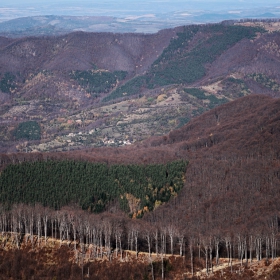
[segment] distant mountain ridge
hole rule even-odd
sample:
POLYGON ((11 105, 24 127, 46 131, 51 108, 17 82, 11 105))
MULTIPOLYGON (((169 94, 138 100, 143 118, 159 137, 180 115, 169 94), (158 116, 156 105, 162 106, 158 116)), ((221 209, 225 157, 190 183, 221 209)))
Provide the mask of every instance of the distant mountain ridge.
POLYGON ((274 20, 279 18, 278 11, 270 7, 249 9, 229 10, 228 6, 217 12, 209 10, 205 10, 201 2, 201 9, 190 11, 171 11, 167 12, 159 11, 150 12, 136 15, 128 15, 116 13, 108 15, 93 16, 89 13, 81 16, 44 14, 45 11, 35 16, 18 17, 13 19, 3 21, 0 14, 0 35, 11 37, 40 36, 54 36, 61 35, 77 31, 90 32, 136 33, 156 33, 163 29, 173 28, 184 25, 217 23, 223 21, 237 21, 245 19, 269 19, 274 20))
POLYGON ((64 16, 46 15, 44 16, 24 17, 2 22, 0 24, 0 34, 11 37, 35 36, 50 35, 59 35, 69 33, 76 31, 81 31, 96 32, 100 29, 100 32, 105 32, 110 30, 109 27, 114 24, 117 24, 116 18, 112 17, 100 16, 86 16, 82 17, 68 16, 64 16), (102 31, 102 25, 104 26, 102 31), (108 26, 106 29, 106 24, 108 26))

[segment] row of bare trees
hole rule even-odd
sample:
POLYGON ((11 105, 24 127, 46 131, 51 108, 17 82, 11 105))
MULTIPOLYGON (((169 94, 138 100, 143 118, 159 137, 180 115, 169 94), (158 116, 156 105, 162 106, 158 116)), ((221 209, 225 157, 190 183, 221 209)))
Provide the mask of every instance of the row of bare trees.
POLYGON ((32 248, 41 247, 50 242, 59 242, 60 246, 66 244, 73 247, 77 261, 82 256, 89 259, 106 258, 110 260, 114 258, 123 260, 127 259, 129 252, 133 250, 137 258, 140 251, 146 253, 147 260, 151 259, 152 253, 163 259, 167 254, 178 255, 188 258, 191 263, 191 272, 194 273, 194 258, 204 259, 207 273, 213 270, 213 265, 219 265, 219 260, 221 256, 228 259, 228 263, 232 268, 233 260, 239 259, 241 265, 252 263, 253 259, 257 260, 275 258, 278 252, 278 217, 274 217, 267 221, 259 231, 252 231, 239 227, 228 229, 224 231, 203 230, 199 225, 200 221, 190 223, 187 218, 184 225, 181 220, 171 215, 167 216, 164 208, 156 213, 151 213, 141 220, 130 219, 123 215, 106 213, 97 215, 85 212, 73 206, 66 207, 57 211, 39 205, 31 206, 20 204, 15 206, 9 211, 1 210, 0 219, 1 245, 3 249, 10 239, 16 248, 21 248, 22 244, 30 243, 32 248))

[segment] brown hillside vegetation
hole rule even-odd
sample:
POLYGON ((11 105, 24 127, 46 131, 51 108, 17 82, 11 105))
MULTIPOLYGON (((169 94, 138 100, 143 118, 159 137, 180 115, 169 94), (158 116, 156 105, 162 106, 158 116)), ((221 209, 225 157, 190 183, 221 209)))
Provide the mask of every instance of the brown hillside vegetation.
MULTIPOLYGON (((28 279, 44 279, 48 280, 55 279, 67 280, 86 279, 98 280, 101 279, 107 280, 116 279, 120 280, 133 279, 162 279, 160 257, 153 262, 154 277, 151 276, 151 265, 148 259, 140 255, 141 261, 137 260, 134 256, 130 256, 128 260, 121 261, 114 258, 112 261, 98 259, 84 264, 72 262, 74 253, 70 246, 64 245, 60 248, 53 245, 44 247, 32 249, 30 246, 26 246, 21 249, 0 250, 1 261, 0 266, 1 279, 5 280, 28 279)), ((204 270, 193 277, 188 273, 184 272, 189 270, 190 264, 189 260, 182 257, 174 256, 166 258, 164 265, 166 269, 164 279, 176 280, 185 279, 208 279, 212 280, 223 279, 241 280, 256 279, 265 279, 274 280, 279 278, 279 259, 268 262, 263 261, 259 262, 255 262, 250 266, 240 268, 235 260, 233 268, 235 273, 231 273, 227 263, 222 258, 220 265, 215 269, 213 274, 207 276, 204 270)), ((197 258, 196 263, 197 269, 201 268, 201 263, 197 258)))
POLYGON ((202 115, 180 130, 171 132, 166 138, 159 138, 149 143, 153 146, 163 145, 167 147, 175 145, 179 154, 187 152, 190 163, 187 169, 185 186, 178 197, 169 204, 157 209, 153 215, 153 219, 157 219, 170 213, 179 219, 186 227, 189 235, 195 236, 199 233, 204 244, 208 244, 204 237, 215 236, 219 238, 235 238, 239 237, 245 239, 251 235, 258 235, 263 240, 268 232, 278 233, 278 222, 279 212, 280 160, 280 147, 279 143, 280 129, 280 100, 261 96, 250 96, 220 107, 202 115))
MULTIPOLYGON (((185 253, 187 261, 179 272, 186 271, 185 277, 191 277, 193 271, 203 277, 208 274, 214 279, 274 279, 278 277, 279 267, 274 259, 280 254, 277 243, 279 239, 280 159, 280 100, 262 95, 251 95, 213 109, 194 119, 184 126, 162 137, 155 137, 131 147, 91 149, 61 153, 3 154, 1 158, 2 169, 5 165, 27 160, 66 159, 73 159, 112 163, 161 163, 179 159, 186 159, 190 162, 186 170, 184 187, 175 198, 159 206, 152 212, 145 214, 143 220, 122 220, 125 227, 121 227, 122 244, 147 252, 147 247, 162 254, 171 253, 181 254, 185 253), (212 266, 219 266, 219 257, 227 258, 228 268, 211 274, 212 266), (203 275, 199 271, 204 267, 203 275), (135 247, 133 243, 133 235, 135 239, 135 247)), ((112 231, 117 234, 118 228, 114 215, 108 214, 102 218, 93 217, 97 222, 88 223, 94 227, 105 225, 100 232, 104 231, 105 245, 107 238, 106 227, 108 220, 112 231)), ((72 213, 83 220, 81 212, 64 209, 55 213, 60 215, 56 222, 66 221, 71 218, 72 213)), ((137 261, 135 271, 142 271, 138 276, 131 274, 132 279, 144 277, 143 271, 147 271, 147 280, 152 278, 149 266, 142 266, 137 261)), ((86 222, 78 229, 80 241, 86 240, 86 222)), ((180 279, 171 272, 167 274, 169 266, 165 263, 165 279, 180 279)), ((75 235, 75 224, 60 230, 75 235)), ((81 273, 81 268, 75 265, 69 264, 68 271, 81 273)), ((113 263, 120 280, 124 266, 115 267, 113 263)), ((160 279, 160 261, 156 279, 160 279)), ((22 219, 11 212, 11 217, 22 219)))
POLYGON ((85 70, 92 69, 94 63, 99 69, 116 70, 125 70, 131 73, 132 72, 140 73, 146 70, 168 44, 171 38, 176 35, 177 29, 164 30, 152 35, 136 34, 90 33, 77 32, 57 37, 30 37, 12 40, 3 37, 0 41, 0 61, 1 63, 0 72, 13 72, 20 71, 24 73, 36 70, 85 70))
POLYGON ((277 140, 279 136, 279 121, 280 103, 279 99, 274 99, 266 96, 252 95, 218 107, 208 112, 193 120, 181 129, 170 132, 168 137, 161 137, 156 140, 150 142, 151 146, 156 146, 176 144, 180 150, 187 150, 190 152, 199 151, 199 154, 209 157, 209 154, 216 154, 215 157, 219 157, 219 154, 224 157, 237 156, 247 156, 251 154, 255 156, 267 156, 267 153, 274 153, 279 157, 277 151, 279 147, 277 140))
MULTIPOLYGON (((243 40, 227 50, 216 60, 212 64, 208 71, 206 76, 203 80, 204 82, 208 80, 216 79, 234 72, 246 75, 253 73, 266 73, 280 81, 279 70, 279 58, 280 54, 279 49, 280 41, 279 32, 274 33, 266 34, 254 40, 243 40)), ((267 88, 250 84, 250 88, 252 88, 255 93, 263 94, 267 88)), ((279 92, 272 92, 269 94, 273 94, 279 97, 279 92)))
POLYGON ((2 164, 19 162, 30 159, 53 159, 68 158, 83 159, 96 162, 100 161, 110 163, 131 163, 166 162, 177 159, 185 158, 190 160, 205 158, 219 159, 234 158, 263 158, 279 159, 279 146, 278 144, 280 119, 279 121, 280 105, 280 100, 269 97, 260 95, 251 95, 218 107, 194 119, 189 123, 180 129, 174 130, 166 136, 158 137, 153 137, 141 143, 132 146, 116 148, 105 147, 101 148, 86 149, 78 151, 55 153, 29 153, 3 154, 1 160, 2 164))
POLYGON ((174 128, 182 126, 194 117, 210 109, 240 97, 254 93, 276 97, 280 96, 279 58, 280 34, 278 30, 267 32, 260 28, 245 28, 229 23, 183 26, 160 31, 155 34, 140 34, 128 33, 124 34, 75 32, 58 36, 24 37, 15 39, 0 37, 0 152, 44 152, 76 150, 84 147, 119 146, 137 142, 155 135, 165 135, 174 128), (36 121, 40 127, 37 137, 16 133, 19 126, 31 120, 36 121))
POLYGON ((220 214, 231 225, 233 216, 239 223, 246 216, 252 220, 253 217, 259 218, 260 213, 269 215, 278 208, 279 167, 280 147, 279 143, 280 131, 280 100, 258 95, 252 95, 219 107, 210 111, 195 119, 180 129, 172 131, 168 136, 153 138, 141 144, 120 148, 111 148, 89 149, 64 153, 41 153, 1 154, 1 161, 2 168, 7 164, 20 162, 28 160, 69 159, 86 160, 94 162, 117 163, 127 164, 132 163, 144 164, 149 163, 164 163, 178 159, 187 159, 190 163, 187 169, 185 186, 180 195, 174 202, 182 204, 182 210, 187 217, 192 213, 196 215, 209 211, 213 219, 220 223, 220 214), (232 207, 223 207, 223 201, 232 201, 232 207), (224 211, 234 211, 234 216, 231 212, 226 216, 224 211))

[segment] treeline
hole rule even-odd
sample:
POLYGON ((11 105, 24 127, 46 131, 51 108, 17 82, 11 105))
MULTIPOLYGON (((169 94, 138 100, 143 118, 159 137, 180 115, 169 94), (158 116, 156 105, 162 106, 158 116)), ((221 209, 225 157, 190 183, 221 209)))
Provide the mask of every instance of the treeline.
POLYGON ((179 217, 170 207, 168 212, 162 207, 157 214, 151 213, 145 215, 145 219, 129 219, 126 215, 105 213, 98 215, 83 211, 75 206, 68 206, 56 211, 39 205, 31 206, 20 204, 13 206, 9 212, 1 207, 0 218, 0 244, 3 249, 9 246, 21 249, 29 245, 32 249, 45 247, 47 243, 56 240, 61 245, 66 244, 73 252, 73 261, 83 267, 86 263, 97 260, 122 261, 129 261, 133 252, 135 262, 141 262, 150 265, 146 272, 148 279, 156 274, 163 279, 171 268, 168 263, 168 259, 171 255, 184 257, 184 261, 188 263, 180 272, 185 272, 192 276, 204 266, 206 269, 205 274, 210 275, 215 267, 220 265, 220 258, 226 258, 232 273, 239 259, 238 266, 239 272, 256 261, 275 259, 279 254, 279 228, 278 223, 279 217, 275 216, 268 219, 263 219, 261 230, 255 230, 260 223, 252 228, 245 229, 239 226, 229 231, 228 229, 215 231, 214 228, 202 232, 204 214, 196 221, 185 217, 179 217), (159 260, 159 268, 155 260, 159 260))
POLYGON ((183 186, 184 182, 184 174, 186 170, 187 161, 177 161, 166 164, 130 165, 113 165, 109 166, 101 163, 92 163, 80 161, 50 161, 24 162, 20 164, 9 165, 5 168, 0 176, 0 202, 5 204, 8 208, 15 203, 21 203, 34 204, 37 202, 55 209, 58 209, 70 203, 77 203, 84 209, 94 212, 101 212, 113 205, 119 205, 120 209, 137 217, 141 217, 145 211, 150 211, 161 204, 167 202, 172 196, 176 196, 183 186))

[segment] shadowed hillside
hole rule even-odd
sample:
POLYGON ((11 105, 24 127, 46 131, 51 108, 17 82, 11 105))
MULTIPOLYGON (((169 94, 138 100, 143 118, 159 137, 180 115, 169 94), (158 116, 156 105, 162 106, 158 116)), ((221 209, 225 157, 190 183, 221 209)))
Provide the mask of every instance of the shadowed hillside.
POLYGON ((274 228, 274 219, 278 220, 279 210, 279 197, 280 175, 279 177, 280 155, 279 137, 280 133, 280 100, 257 95, 240 99, 229 104, 223 105, 193 120, 181 129, 173 131, 166 137, 160 137, 149 142, 149 146, 172 147, 181 155, 185 153, 190 163, 187 169, 185 186, 179 196, 170 203, 158 208, 153 214, 152 219, 160 221, 161 217, 170 213, 184 224, 189 235, 197 236, 198 231, 201 235, 202 241, 209 236, 232 236, 239 234, 245 238, 251 234, 259 234, 263 238, 269 230, 278 232, 278 227, 274 228))
POLYGON ((89 33, 77 32, 57 37, 30 37, 18 39, 1 39, 1 45, 0 57, 1 65, 0 72, 17 72, 28 73, 40 70, 58 70, 62 71, 73 70, 87 70, 91 69, 95 66, 99 68, 112 71, 117 70, 124 70, 134 74, 145 71, 149 66, 169 43, 171 37, 176 35, 176 29, 164 30, 152 35, 137 34, 89 33))

